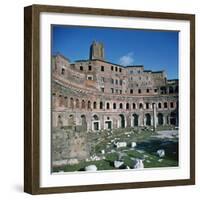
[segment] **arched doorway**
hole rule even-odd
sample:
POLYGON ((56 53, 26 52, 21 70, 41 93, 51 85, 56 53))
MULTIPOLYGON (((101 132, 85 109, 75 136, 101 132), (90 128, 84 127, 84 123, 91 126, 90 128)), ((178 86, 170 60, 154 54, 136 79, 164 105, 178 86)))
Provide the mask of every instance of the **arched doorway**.
POLYGON ((74 115, 70 115, 68 121, 68 125, 70 126, 74 126, 75 124, 75 122, 74 115))
POLYGON ((96 131, 100 130, 100 124, 99 117, 97 115, 93 115, 92 120, 92 130, 94 131, 96 131))
POLYGON ((175 112, 171 112, 170 115, 170 124, 172 125, 176 125, 176 113, 175 112))
POLYGON ((146 123, 145 122, 146 126, 151 126, 151 116, 148 112, 146 115, 145 113, 145 121, 146 123))
POLYGON ((64 127, 63 126, 63 121, 61 115, 58 115, 58 117, 57 126, 60 128, 64 127))
POLYGON ((87 129, 87 125, 86 116, 85 115, 81 115, 81 122, 82 128, 85 132, 87 129))
POLYGON ((119 124, 120 129, 121 128, 125 128, 125 118, 123 114, 120 114, 119 117, 120 117, 119 124))
POLYGON ((163 125, 163 114, 162 113, 158 113, 158 125, 163 125))
POLYGON ((138 120, 139 122, 138 118, 139 120, 139 116, 137 114, 133 114, 132 116, 133 118, 133 122, 132 122, 134 127, 139 125, 138 120))

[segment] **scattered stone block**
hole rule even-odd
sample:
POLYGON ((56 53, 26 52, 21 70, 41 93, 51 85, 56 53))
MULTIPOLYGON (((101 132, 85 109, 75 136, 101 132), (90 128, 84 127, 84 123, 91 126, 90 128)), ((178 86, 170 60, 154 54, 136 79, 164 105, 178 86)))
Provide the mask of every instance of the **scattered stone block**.
POLYGON ((127 143, 125 142, 118 142, 114 145, 118 148, 125 147, 127 147, 127 143))
POLYGON ((136 142, 131 142, 131 147, 133 148, 137 146, 136 142))
POLYGON ((165 150, 161 149, 157 150, 157 155, 160 157, 164 157, 165 155, 165 150))
POLYGON ((117 168, 118 168, 124 164, 124 162, 118 161, 114 161, 114 167, 117 168))
POLYGON ((133 168, 136 169, 143 169, 144 167, 143 160, 139 159, 134 159, 133 162, 133 168))
POLYGON ((69 166, 70 165, 78 164, 79 163, 78 159, 74 158, 73 159, 69 159, 68 162, 69 166))
POLYGON ((101 153, 104 154, 105 154, 105 150, 101 150, 101 153))
POLYGON ((97 171, 97 169, 96 165, 90 165, 85 167, 85 171, 97 171))

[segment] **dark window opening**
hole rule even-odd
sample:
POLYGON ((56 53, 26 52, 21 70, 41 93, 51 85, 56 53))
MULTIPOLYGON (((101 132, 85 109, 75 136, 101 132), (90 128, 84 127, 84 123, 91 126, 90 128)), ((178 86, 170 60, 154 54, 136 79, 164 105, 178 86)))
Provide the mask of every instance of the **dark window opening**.
POLYGON ((106 105, 107 110, 108 109, 110 109, 110 104, 108 102, 106 105))
POLYGON ((126 104, 126 108, 128 111, 129 107, 129 103, 126 104))
POLYGON ((103 109, 103 102, 100 102, 100 109, 103 109))
POLYGON ((92 102, 88 101, 88 109, 91 109, 91 103, 92 102))
POLYGON ((63 76, 65 73, 65 69, 63 67, 61 73, 63 76))
POLYGON ((93 109, 96 109, 97 107, 97 103, 95 102, 93 102, 93 109))

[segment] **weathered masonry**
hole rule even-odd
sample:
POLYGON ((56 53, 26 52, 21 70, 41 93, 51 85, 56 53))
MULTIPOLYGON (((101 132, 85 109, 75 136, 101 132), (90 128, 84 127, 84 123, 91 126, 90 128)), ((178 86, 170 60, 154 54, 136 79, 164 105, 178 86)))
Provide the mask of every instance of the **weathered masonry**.
POLYGON ((178 80, 168 80, 164 71, 157 71, 145 70, 143 65, 135 66, 123 66, 106 61, 104 55, 104 48, 102 43, 94 42, 90 48, 90 56, 89 60, 79 60, 73 63, 63 56, 59 54, 52 56, 52 124, 53 128, 66 127, 73 127, 77 130, 90 131, 98 131, 104 129, 111 129, 142 126, 150 126, 154 127, 161 126, 178 126, 178 80))

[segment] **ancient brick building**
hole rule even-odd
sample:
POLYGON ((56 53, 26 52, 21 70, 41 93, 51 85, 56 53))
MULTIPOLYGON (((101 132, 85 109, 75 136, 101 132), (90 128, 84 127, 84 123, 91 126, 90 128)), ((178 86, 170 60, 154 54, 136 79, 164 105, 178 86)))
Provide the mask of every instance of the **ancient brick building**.
POLYGON ((89 131, 96 131, 104 129, 111 129, 142 126, 178 126, 178 80, 168 80, 165 71, 157 71, 145 70, 143 65, 135 66, 123 66, 106 61, 104 55, 104 49, 103 44, 94 41, 90 48, 90 58, 87 60, 79 60, 73 63, 63 56, 59 54, 53 56, 52 61, 52 124, 53 128, 60 127, 74 127, 78 130, 89 131))

